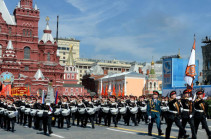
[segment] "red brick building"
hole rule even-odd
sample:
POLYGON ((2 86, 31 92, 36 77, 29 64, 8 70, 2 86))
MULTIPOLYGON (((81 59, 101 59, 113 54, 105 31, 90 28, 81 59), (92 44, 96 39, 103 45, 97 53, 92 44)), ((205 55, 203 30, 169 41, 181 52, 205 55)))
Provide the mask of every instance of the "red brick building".
POLYGON ((15 87, 20 86, 29 86, 31 94, 36 94, 38 91, 47 90, 48 83, 50 80, 53 84, 53 86, 59 93, 63 93, 64 77, 64 68, 59 63, 59 56, 57 56, 57 49, 58 45, 51 35, 51 31, 48 23, 50 19, 46 18, 47 23, 46 27, 43 32, 43 36, 39 41, 38 32, 38 23, 40 18, 40 14, 39 10, 36 5, 33 8, 33 0, 20 0, 19 4, 14 10, 13 15, 10 14, 4 2, 4 0, 0 0, 0 63, 0 74, 6 71, 11 72, 15 78, 13 86, 15 87))

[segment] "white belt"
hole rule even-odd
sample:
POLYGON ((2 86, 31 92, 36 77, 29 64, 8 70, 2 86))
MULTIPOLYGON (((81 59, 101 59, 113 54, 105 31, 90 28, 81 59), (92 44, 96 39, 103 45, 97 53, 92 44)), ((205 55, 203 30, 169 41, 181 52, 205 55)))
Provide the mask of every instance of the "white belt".
POLYGON ((179 113, 177 111, 173 111, 169 110, 169 112, 176 114, 179 113))
POLYGON ((189 109, 183 109, 183 111, 189 112, 189 109))
POLYGON ((48 112, 48 110, 44 110, 44 112, 48 112))
POLYGON ((196 112, 200 112, 203 113, 205 111, 196 109, 195 108, 196 112))

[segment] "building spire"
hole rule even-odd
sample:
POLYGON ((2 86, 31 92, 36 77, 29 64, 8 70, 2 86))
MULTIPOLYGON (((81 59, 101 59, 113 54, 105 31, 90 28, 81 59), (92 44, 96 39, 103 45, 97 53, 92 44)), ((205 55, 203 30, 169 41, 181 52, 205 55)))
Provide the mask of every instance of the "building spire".
POLYGON ((74 65, 73 52, 73 45, 68 46, 70 47, 69 50, 69 55, 67 61, 67 66, 74 66, 75 64, 74 65))
POLYGON ((13 45, 11 40, 9 40, 8 44, 6 49, 9 50, 13 50, 13 45))
POLYGON ((34 9, 37 10, 38 10, 37 3, 35 3, 34 9))
POLYGON ((49 25, 49 21, 50 19, 47 15, 46 19, 47 25, 49 25))
POLYGON ((151 65, 154 65, 154 59, 153 61, 154 57, 152 55, 152 60, 151 65))

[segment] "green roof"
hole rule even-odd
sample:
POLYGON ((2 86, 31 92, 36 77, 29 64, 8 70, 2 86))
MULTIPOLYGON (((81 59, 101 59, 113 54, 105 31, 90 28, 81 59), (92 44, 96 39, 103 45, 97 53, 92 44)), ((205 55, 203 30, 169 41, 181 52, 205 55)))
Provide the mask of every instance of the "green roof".
POLYGON ((151 69, 150 72, 150 74, 155 74, 155 70, 153 69, 151 69))

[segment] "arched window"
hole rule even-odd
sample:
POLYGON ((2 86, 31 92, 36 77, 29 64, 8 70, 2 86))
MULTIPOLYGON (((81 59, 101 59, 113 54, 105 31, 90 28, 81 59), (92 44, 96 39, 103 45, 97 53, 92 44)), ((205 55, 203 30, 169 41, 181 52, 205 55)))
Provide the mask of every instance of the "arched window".
POLYGON ((67 74, 67 79, 70 79, 70 74, 67 74))
POLYGON ((32 31, 30 29, 30 37, 32 37, 32 31))
POLYGON ((48 52, 47 57, 47 61, 50 61, 50 52, 48 52))
POLYGON ((13 34, 12 33, 12 30, 10 26, 9 28, 9 35, 13 34))
POLYGON ((25 47, 24 50, 24 59, 30 59, 30 48, 29 47, 25 47))
POLYGON ((154 87, 156 90, 156 82, 154 82, 154 87))
POLYGON ((75 75, 73 74, 71 74, 71 79, 74 79, 75 75))
POLYGON ((28 30, 26 30, 27 32, 26 31, 26 36, 30 35, 29 34, 28 30))
POLYGON ((150 82, 150 90, 152 87, 152 82, 150 82))
POLYGON ((23 29, 23 36, 25 36, 25 29, 23 29))

